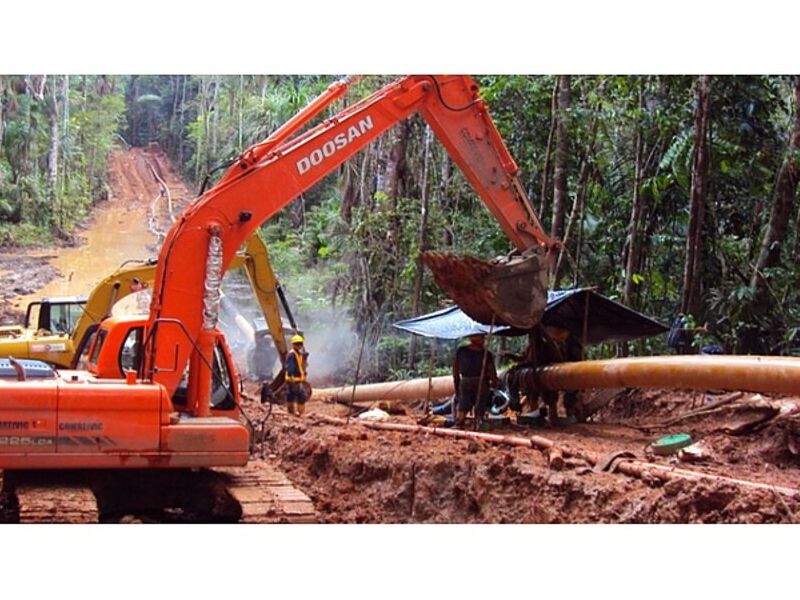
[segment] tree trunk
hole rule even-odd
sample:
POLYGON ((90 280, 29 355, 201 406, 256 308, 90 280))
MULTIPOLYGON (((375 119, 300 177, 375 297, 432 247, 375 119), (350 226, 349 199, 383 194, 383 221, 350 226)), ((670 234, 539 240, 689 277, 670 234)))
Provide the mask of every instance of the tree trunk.
POLYGON ((750 284, 754 294, 755 305, 764 307, 769 303, 767 282, 764 276, 765 270, 779 265, 789 223, 793 211, 800 173, 800 76, 795 76, 794 85, 795 117, 787 152, 777 174, 770 218, 750 284))
POLYGON ((199 184, 201 181, 201 175, 205 176, 204 144, 204 140, 207 139, 208 125, 205 112, 206 92, 206 81, 204 76, 200 76, 200 88, 198 100, 199 111, 198 118, 201 119, 202 128, 198 130, 199 136, 197 141, 195 161, 195 181, 199 184))
POLYGON ((175 157, 177 148, 177 138, 181 135, 178 127, 179 93, 180 74, 170 78, 170 87, 172 98, 172 102, 169 119, 168 131, 163 139, 164 149, 170 156, 175 157))
POLYGON ((368 195, 368 170, 371 163, 372 145, 368 145, 364 150, 359 173, 358 196, 358 204, 364 206, 368 195))
MULTIPOLYGON (((404 194, 408 144, 410 132, 410 125, 408 121, 403 121, 395 127, 394 134, 390 143, 383 177, 386 195, 388 199, 388 235, 385 239, 385 249, 386 258, 385 269, 380 282, 374 289, 383 289, 383 299, 390 302, 396 295, 400 273, 400 265, 404 258, 400 256, 402 239, 402 226, 399 209, 399 200, 404 194)), ((383 302, 377 304, 382 307, 383 302)))
MULTIPOLYGON (((426 125, 424 140, 424 153, 421 189, 420 221, 418 242, 419 252, 416 259, 412 308, 412 315, 416 316, 421 310, 424 267, 418 255, 428 249, 428 221, 429 217, 428 186, 428 178, 430 158, 430 148, 433 135, 430 127, 426 125)), ((414 369, 416 361, 417 336, 412 335, 409 352, 409 369, 414 369)))
MULTIPOLYGON (((58 97, 57 82, 55 77, 53 77, 50 86, 50 93, 49 97, 46 101, 47 111, 47 116, 49 127, 49 144, 47 158, 48 171, 47 172, 47 197, 50 210, 55 212, 56 206, 56 190, 58 170, 59 130, 58 97)), ((59 223, 61 223, 61 216, 59 213, 59 223)))
MULTIPOLYGON (((643 178, 643 147, 644 143, 642 127, 640 123, 637 127, 636 139, 634 173, 632 207, 629 228, 629 242, 625 272, 625 279, 623 297, 623 304, 634 307, 634 291, 635 287, 634 276, 641 263, 641 249, 642 227, 643 203, 641 189, 643 178)), ((644 80, 640 80, 639 95, 639 102, 640 114, 644 114, 644 80)))
POLYGON ((212 162, 217 160, 218 138, 218 126, 219 110, 218 103, 220 82, 215 76, 212 82, 213 82, 214 90, 212 98, 211 110, 212 112, 211 135, 210 158, 212 162))
POLYGON ((551 101, 551 111, 550 115, 551 121, 550 129, 548 134, 542 178, 542 183, 540 199, 539 214, 543 220, 546 213, 549 187, 550 162, 552 154, 552 147, 554 135, 557 123, 557 105, 559 81, 557 77, 553 89, 551 101))
POLYGON ((5 98, 6 80, 6 76, 0 74, 0 149, 2 149, 3 140, 4 136, 5 110, 5 98))
POLYGON ((395 127, 392 141, 390 146, 386 164, 384 180, 385 192, 392 201, 394 207, 396 198, 404 196, 403 181, 406 169, 406 156, 410 130, 410 125, 408 121, 403 121, 395 127))
MULTIPOLYGON (((139 129, 137 113, 134 109, 138 93, 138 75, 133 75, 129 83, 126 95, 126 105, 128 109, 129 127, 129 142, 131 146, 135 146, 139 144, 139 129)), ((88 91, 87 79, 85 75, 82 79, 83 97, 82 106, 81 110, 84 111, 86 107, 88 91)))
MULTIPOLYGON (((443 203, 448 201, 449 197, 449 190, 452 179, 453 165, 452 161, 449 156, 449 154, 445 154, 442 160, 440 178, 439 193, 443 203)), ((443 242, 444 247, 451 248, 455 245, 455 228, 451 225, 445 228, 445 238, 443 242)), ((451 220, 456 218, 457 212, 453 210, 448 212, 450 212, 451 220)))
POLYGON ((581 201, 577 218, 578 227, 576 244, 575 245, 575 264, 572 287, 577 287, 579 283, 579 279, 581 271, 581 261, 583 253, 584 232, 585 226, 586 206, 585 199, 581 201))
POLYGON ((244 75, 240 75, 239 78, 238 112, 238 140, 237 151, 240 152, 243 150, 243 123, 244 101, 244 75))
POLYGON ((183 75, 180 105, 178 147, 178 164, 183 168, 184 160, 184 137, 183 133, 185 130, 185 117, 186 95, 186 88, 188 75, 183 75))
POLYGON ((703 244, 702 233, 708 181, 708 142, 707 138, 710 115, 711 76, 698 76, 696 84, 696 106, 694 128, 694 139, 692 163, 692 176, 690 192, 690 213, 686 247, 686 255, 681 306, 681 312, 689 314, 697 315, 701 307, 700 296, 702 276, 701 267, 703 252, 703 244))
POLYGON ((554 171, 554 189, 552 218, 550 236, 558 240, 563 237, 567 191, 567 182, 569 151, 569 141, 567 124, 568 118, 568 111, 571 105, 570 88, 570 75, 561 75, 558 81, 558 104, 556 138, 556 149, 554 171))
POLYGON ((69 131, 69 112, 70 107, 69 94, 69 75, 64 76, 63 98, 62 102, 63 110, 63 124, 61 134, 62 138, 62 183, 61 189, 62 197, 65 193, 68 180, 68 147, 69 141, 68 137, 69 131))
MULTIPOLYGON (((559 252, 553 279, 553 285, 556 289, 560 287, 560 282, 563 272, 563 265, 564 257, 569 255, 569 249, 573 228, 576 224, 581 222, 589 183, 589 176, 594 166, 593 162, 594 150, 598 125, 598 121, 594 119, 590 128, 589 142, 581 161, 575 199, 564 231, 563 244, 559 252)), ((575 279, 577 279, 577 263, 575 269, 575 279)))

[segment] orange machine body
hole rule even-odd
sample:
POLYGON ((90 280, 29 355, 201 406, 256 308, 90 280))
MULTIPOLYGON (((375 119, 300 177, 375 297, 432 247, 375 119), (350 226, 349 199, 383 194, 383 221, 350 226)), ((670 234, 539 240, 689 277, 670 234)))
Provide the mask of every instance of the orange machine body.
POLYGON ((98 379, 82 371, 64 371, 52 378, 27 382, 24 387, 0 378, 0 469, 189 467, 247 464, 249 437, 247 429, 233 416, 217 416, 197 418, 177 413, 161 384, 98 379))
POLYGON ((65 371, 50 378, 0 381, 0 468, 153 467, 240 465, 247 461, 249 446, 248 430, 239 421, 238 381, 227 346, 216 327, 220 280, 242 245, 261 224, 404 118, 417 113, 424 118, 517 249, 551 248, 554 242, 545 234, 519 179, 518 168, 505 147, 473 80, 467 76, 425 76, 405 76, 302 133, 300 129, 346 91, 349 81, 337 82, 266 140, 244 151, 216 185, 194 201, 167 234, 159 256, 149 316, 135 335, 132 322, 107 319, 99 331, 88 356, 88 371, 65 371))
MULTIPOLYGON (((188 412, 184 385, 170 398, 161 384, 139 380, 136 375, 147 316, 125 316, 105 319, 83 357, 89 370, 55 370, 35 361, 23 361, 22 372, 32 365, 38 368, 20 384, 17 371, 12 378, 0 371, 0 469, 192 467, 246 464, 249 454, 249 431, 238 419, 239 398, 237 385, 228 385, 207 418, 194 417, 188 412)), ((233 362, 223 336, 218 332, 214 368, 233 382, 233 362)))

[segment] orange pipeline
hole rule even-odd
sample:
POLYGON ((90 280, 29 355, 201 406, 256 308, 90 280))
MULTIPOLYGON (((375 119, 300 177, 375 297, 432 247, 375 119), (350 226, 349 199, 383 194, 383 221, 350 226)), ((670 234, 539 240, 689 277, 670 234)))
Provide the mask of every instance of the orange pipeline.
MULTIPOLYGON (((787 357, 719 355, 715 356, 687 355, 683 356, 659 356, 564 363, 525 371, 522 376, 535 377, 543 388, 555 390, 609 388, 716 389, 800 395, 800 358, 787 357)), ((353 391, 353 386, 314 390, 313 399, 327 398, 347 401, 368 402, 383 400, 402 400, 425 399, 428 395, 429 379, 412 380, 360 385, 353 391)), ((454 394, 452 376, 431 378, 430 398, 442 398, 454 394)))

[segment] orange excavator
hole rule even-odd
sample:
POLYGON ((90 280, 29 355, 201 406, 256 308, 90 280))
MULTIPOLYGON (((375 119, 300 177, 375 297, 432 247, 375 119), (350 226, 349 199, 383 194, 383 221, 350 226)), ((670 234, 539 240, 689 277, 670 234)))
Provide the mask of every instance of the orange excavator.
POLYGON ((170 468, 245 465, 250 457, 250 432, 242 421, 236 374, 227 343, 217 327, 221 280, 240 248, 261 224, 397 123, 417 113, 425 119, 514 245, 517 252, 494 263, 433 253, 425 258, 440 284, 471 314, 490 321, 530 327, 538 321, 546 301, 546 262, 555 242, 546 235, 520 183, 516 166, 492 120, 475 82, 468 76, 404 76, 311 128, 300 130, 351 87, 351 78, 336 82, 268 138, 244 151, 213 187, 201 195, 182 214, 167 235, 159 255, 149 315, 145 318, 109 318, 102 322, 89 353, 89 370, 56 370, 36 361, 0 359, 0 469, 170 468))

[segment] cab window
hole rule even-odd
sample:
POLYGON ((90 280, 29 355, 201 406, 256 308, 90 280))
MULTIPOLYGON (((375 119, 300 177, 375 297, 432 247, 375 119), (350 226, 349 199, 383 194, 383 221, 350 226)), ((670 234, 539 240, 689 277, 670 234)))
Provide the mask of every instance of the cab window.
POLYGON ((97 334, 96 339, 94 343, 91 347, 91 352, 89 360, 90 364, 96 364, 102 347, 109 331, 105 329, 100 329, 97 334))
POLYGON ((70 335, 74 329, 83 312, 82 304, 73 303, 65 303, 63 304, 53 304, 50 308, 50 330, 55 334, 63 334, 70 335))
POLYGON ((89 361, 89 353, 92 349, 96 337, 99 330, 98 324, 92 324, 87 332, 79 343, 78 350, 72 362, 72 368, 84 370, 87 369, 89 361))
POLYGON ((35 326, 38 329, 40 326, 41 302, 33 302, 28 305, 26 313, 25 328, 31 328, 35 326))
MULTIPOLYGON (((236 402, 234 397, 232 384, 234 380, 225 357, 221 344, 216 344, 212 358, 212 372, 211 393, 209 404, 212 409, 219 410, 230 410, 236 407, 236 402)), ((174 404, 182 407, 187 405, 188 381, 188 371, 188 366, 172 398, 174 404)))
POLYGON ((132 370, 138 372, 141 361, 141 356, 143 327, 134 327, 128 332, 120 350, 119 363, 120 369, 123 374, 127 371, 132 370))
POLYGON ((229 410, 235 407, 235 401, 232 391, 232 383, 233 379, 221 345, 217 344, 214 348, 212 370, 212 391, 210 401, 210 406, 215 409, 222 410, 229 410))

